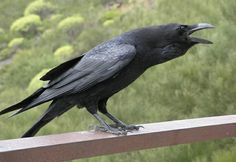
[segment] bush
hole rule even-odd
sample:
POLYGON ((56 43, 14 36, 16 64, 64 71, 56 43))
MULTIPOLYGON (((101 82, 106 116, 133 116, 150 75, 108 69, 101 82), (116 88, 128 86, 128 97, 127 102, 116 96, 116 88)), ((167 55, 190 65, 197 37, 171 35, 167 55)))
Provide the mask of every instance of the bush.
POLYGON ((106 27, 110 26, 110 25, 114 24, 114 20, 107 20, 103 22, 103 26, 106 27))
POLYGON ((1 51, 0 52, 0 61, 4 60, 10 57, 14 52, 14 50, 9 48, 6 48, 1 51))
POLYGON ((102 23, 108 20, 113 20, 120 17, 121 16, 121 12, 117 9, 114 9, 110 10, 106 12, 101 16, 100 20, 102 23))
POLYGON ((68 34, 68 36, 72 37, 73 38, 77 37, 80 32, 81 32, 82 26, 84 22, 84 18, 79 15, 75 15, 75 16, 68 17, 64 19, 58 24, 58 28, 68 34))
POLYGON ((40 28, 42 24, 40 17, 37 15, 27 15, 29 16, 22 17, 18 19, 14 22, 12 24, 10 29, 13 33, 14 32, 18 33, 24 36, 33 36, 37 34, 40 30, 40 28))
MULTIPOLYGON (((21 38, 15 38, 10 41, 5 47, 4 44, 3 45, 4 49, 0 51, 0 61, 4 60, 15 54, 19 48, 23 45, 24 41, 24 38, 20 37, 21 38)), ((0 48, 1 50, 1 46, 0 48)))
POLYGON ((57 22, 62 19, 63 15, 59 14, 55 14, 51 16, 49 20, 53 22, 57 22))
POLYGON ((44 83, 45 82, 38 80, 50 70, 48 69, 43 69, 43 70, 33 77, 28 86, 27 91, 32 92, 36 90, 44 85, 44 83))
POLYGON ((45 38, 47 38, 54 34, 54 30, 50 29, 45 30, 42 34, 42 37, 45 38))
POLYGON ((57 49, 54 54, 57 58, 62 59, 67 59, 68 58, 73 54, 74 50, 73 46, 69 45, 64 45, 66 46, 63 46, 57 49))
MULTIPOLYGON (((4 49, 0 51, 0 61, 3 60, 4 60, 15 54, 16 54, 16 53, 20 47, 22 47, 25 40, 24 38, 20 37, 19 38, 15 38, 11 40, 8 44, 4 45, 3 43, 3 47, 4 49)), ((0 48, 1 50, 1 46, 0 48)))
POLYGON ((24 12, 24 15, 27 16, 33 14, 38 15, 43 19, 44 19, 51 16, 55 11, 55 7, 49 2, 45 2, 44 0, 37 0, 33 2, 28 5, 24 12))
POLYGON ((15 38, 8 43, 8 47, 11 48, 19 48, 21 45, 22 47, 22 45, 24 42, 24 38, 22 37, 18 37, 20 38, 15 38))

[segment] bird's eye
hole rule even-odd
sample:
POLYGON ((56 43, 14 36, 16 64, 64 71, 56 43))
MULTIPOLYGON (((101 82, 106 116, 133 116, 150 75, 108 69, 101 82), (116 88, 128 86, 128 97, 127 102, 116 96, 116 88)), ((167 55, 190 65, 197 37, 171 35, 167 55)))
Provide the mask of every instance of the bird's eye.
POLYGON ((187 27, 187 25, 180 25, 180 28, 181 30, 185 30, 187 27))
POLYGON ((181 35, 186 31, 187 25, 180 25, 177 29, 179 34, 181 35))

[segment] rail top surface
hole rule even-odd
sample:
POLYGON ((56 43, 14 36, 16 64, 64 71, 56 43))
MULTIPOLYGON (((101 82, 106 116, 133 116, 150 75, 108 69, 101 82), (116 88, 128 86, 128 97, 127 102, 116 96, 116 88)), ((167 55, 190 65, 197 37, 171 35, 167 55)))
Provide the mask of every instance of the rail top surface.
POLYGON ((126 135, 114 135, 107 133, 95 131, 91 131, 75 132, 60 134, 18 139, 0 140, 0 161, 13 162, 47 162, 62 161, 108 154, 125 152, 150 148, 183 144, 229 137, 236 137, 236 115, 228 115, 224 116, 219 116, 190 119, 162 122, 158 123, 140 124, 145 128, 140 128, 140 130, 131 132, 126 135))

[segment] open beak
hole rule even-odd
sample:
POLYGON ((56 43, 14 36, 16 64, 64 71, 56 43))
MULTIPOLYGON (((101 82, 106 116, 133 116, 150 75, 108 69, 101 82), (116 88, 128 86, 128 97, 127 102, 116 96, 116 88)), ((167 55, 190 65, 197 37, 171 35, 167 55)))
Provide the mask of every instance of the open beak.
POLYGON ((212 44, 212 42, 208 40, 200 38, 195 37, 191 37, 190 35, 195 32, 201 30, 205 29, 209 29, 214 28, 214 26, 210 24, 204 23, 201 23, 197 24, 189 26, 188 34, 191 41, 195 43, 210 44, 212 44))

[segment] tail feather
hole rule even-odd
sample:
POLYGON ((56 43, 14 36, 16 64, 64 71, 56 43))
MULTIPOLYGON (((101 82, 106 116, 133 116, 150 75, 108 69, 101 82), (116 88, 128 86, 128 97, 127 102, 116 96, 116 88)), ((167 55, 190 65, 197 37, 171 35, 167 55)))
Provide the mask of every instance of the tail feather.
POLYGON ((30 137, 34 136, 40 129, 56 117, 54 116, 49 115, 50 109, 51 109, 56 105, 54 104, 56 103, 52 102, 48 109, 45 112, 35 124, 27 131, 21 136, 21 138, 30 137))
POLYGON ((35 100, 33 99, 35 99, 39 96, 44 92, 45 88, 40 88, 31 95, 22 101, 5 109, 1 111, 0 110, 0 115, 2 115, 10 112, 16 110, 20 109, 21 110, 17 111, 18 112, 12 115, 13 116, 17 114, 21 112, 19 111, 23 112, 21 111, 35 100))
POLYGON ((60 116, 61 115, 65 112, 67 111, 74 106, 62 100, 54 100, 50 105, 49 107, 36 123, 27 131, 22 135, 22 138, 27 137, 31 137, 35 135, 40 129, 51 121, 56 117, 60 116))

